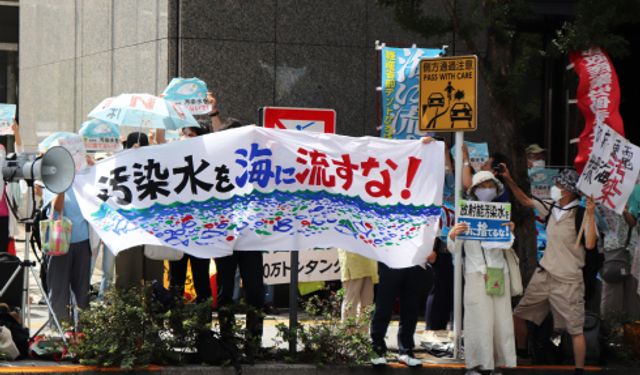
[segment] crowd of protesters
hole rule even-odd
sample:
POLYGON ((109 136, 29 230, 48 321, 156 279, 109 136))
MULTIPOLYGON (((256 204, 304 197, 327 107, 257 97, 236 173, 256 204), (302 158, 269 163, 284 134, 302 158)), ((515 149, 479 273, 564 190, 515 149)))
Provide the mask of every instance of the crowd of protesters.
MULTIPOLYGON (((546 248, 521 298, 516 301, 511 294, 509 270, 505 254, 513 245, 513 241, 499 244, 457 238, 469 229, 465 223, 458 224, 436 239, 432 253, 423 264, 408 268, 394 269, 344 249, 338 250, 344 294, 342 319, 371 317, 369 331, 375 357, 371 359, 374 366, 388 363, 386 334, 397 301, 399 301, 398 360, 409 366, 420 366, 423 362, 416 357, 414 337, 419 317, 424 310, 425 330, 445 330, 451 328, 453 304, 453 258, 462 257, 464 281, 463 299, 464 315, 464 353, 468 374, 493 372, 499 367, 514 367, 527 347, 539 326, 551 318, 553 330, 566 331, 571 342, 576 373, 583 373, 587 348, 584 331, 586 305, 597 287, 598 265, 592 275, 585 271, 590 259, 624 248, 632 265, 630 275, 619 280, 603 278, 600 298, 595 304, 602 318, 625 314, 625 319, 637 319, 640 315, 637 273, 640 268, 640 260, 632 255, 639 244, 636 224, 640 213, 640 188, 635 190, 623 214, 619 215, 595 204, 591 197, 581 197, 576 185, 579 176, 573 169, 563 169, 554 178, 549 200, 541 200, 526 193, 526 181, 513 181, 507 157, 495 152, 477 172, 472 169, 467 149, 463 148, 462 178, 465 198, 485 202, 511 202, 536 211, 546 224, 546 248), (427 272, 431 273, 433 282, 423 307, 419 296, 423 291, 427 272), (496 276, 502 285, 501 293, 489 293, 486 286, 489 279, 496 276)), ((46 284, 53 311, 60 321, 72 322, 69 306, 72 302, 80 309, 88 307, 91 275, 98 249, 103 248, 102 262, 103 278, 98 295, 100 299, 112 284, 119 289, 126 289, 164 278, 164 262, 152 256, 154 249, 144 246, 136 246, 113 255, 110 250, 91 241, 90 227, 83 217, 72 189, 54 195, 45 189, 42 204, 49 207, 55 215, 62 215, 73 222, 69 254, 48 258, 46 284)), ((274 294, 263 283, 263 253, 259 251, 234 251, 231 255, 213 259, 216 267, 218 316, 222 338, 230 338, 235 321, 234 292, 239 286, 237 275, 241 278, 247 306, 247 356, 253 357, 261 347, 265 296, 274 294)), ((211 260, 181 254, 169 262, 168 275, 170 289, 178 296, 183 296, 188 266, 190 266, 197 303, 211 303, 210 270, 211 260)), ((16 199, 15 186, 7 185, 0 199, 0 249, 9 249, 11 240, 15 235, 15 219, 6 203, 16 199)), ((230 118, 222 123, 215 98, 209 93, 211 127, 187 127, 181 130, 181 140, 240 126, 240 122, 230 118)), ((163 132, 146 135, 135 131, 124 140, 124 149, 132 149, 165 142, 163 132)), ((525 149, 528 168, 545 167, 545 150, 536 144, 525 149)), ((453 190, 453 164, 446 146, 445 189, 453 190)), ((22 150, 18 123, 13 126, 17 151, 22 150)), ((508 223, 509 230, 515 234, 514 223, 508 223)), ((429 143, 436 140, 427 136, 422 142, 429 143)))

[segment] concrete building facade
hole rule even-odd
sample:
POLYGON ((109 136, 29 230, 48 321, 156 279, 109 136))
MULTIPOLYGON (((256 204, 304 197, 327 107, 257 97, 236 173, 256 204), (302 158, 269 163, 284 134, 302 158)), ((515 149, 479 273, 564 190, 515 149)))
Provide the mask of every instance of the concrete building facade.
POLYGON ((55 131, 75 131, 86 118, 87 113, 104 98, 126 92, 160 93, 173 76, 198 77, 206 81, 217 96, 222 117, 231 116, 249 124, 257 121, 259 107, 268 105, 325 108, 337 110, 337 133, 356 136, 377 134, 378 116, 379 56, 375 48, 376 40, 395 46, 439 47, 450 42, 447 37, 429 41, 403 30, 394 20, 392 12, 381 8, 375 0, 134 0, 20 0, 20 117, 26 145, 35 146, 38 140, 55 131))

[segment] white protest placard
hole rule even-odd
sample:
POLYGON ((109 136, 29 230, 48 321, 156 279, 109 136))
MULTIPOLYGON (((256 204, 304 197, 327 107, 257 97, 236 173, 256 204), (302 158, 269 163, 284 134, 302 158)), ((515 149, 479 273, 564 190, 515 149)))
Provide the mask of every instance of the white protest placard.
MULTIPOLYGON (((309 282, 339 280, 341 275, 337 249, 332 248, 328 249, 319 249, 300 251, 299 256, 298 278, 299 282, 309 282)), ((286 284, 290 283, 291 265, 291 257, 289 252, 278 251, 263 254, 263 275, 264 283, 269 285, 286 284)))
POLYGON ((0 135, 13 134, 11 127, 15 119, 16 105, 14 104, 0 104, 0 135))
POLYGON ((468 231, 460 235, 459 238, 470 240, 477 240, 495 242, 508 242, 512 240, 512 235, 509 226, 504 224, 509 223, 511 215, 511 203, 486 202, 461 200, 459 206, 459 223, 466 223, 469 227, 468 231))
POLYGON ((633 144, 606 125, 598 124, 594 130, 594 140, 592 150, 588 161, 578 181, 577 186, 585 195, 593 197, 597 203, 609 208, 621 215, 624 210, 625 206, 633 190, 640 171, 640 148, 633 144))
POLYGON ((197 78, 173 78, 169 84, 165 89, 163 93, 163 98, 167 100, 183 106, 193 115, 200 115, 209 113, 212 109, 212 107, 207 100, 207 86, 205 82, 197 78))
POLYGON ((173 247, 200 258, 227 256, 235 250, 281 250, 292 251, 308 248, 347 248, 366 257, 381 261, 394 269, 421 264, 430 253, 439 227, 444 177, 443 142, 424 145, 419 141, 386 140, 375 137, 356 138, 330 134, 258 128, 252 125, 240 128, 160 145, 125 150, 76 175, 74 188, 83 214, 111 250, 115 252, 137 245, 147 244, 173 247))

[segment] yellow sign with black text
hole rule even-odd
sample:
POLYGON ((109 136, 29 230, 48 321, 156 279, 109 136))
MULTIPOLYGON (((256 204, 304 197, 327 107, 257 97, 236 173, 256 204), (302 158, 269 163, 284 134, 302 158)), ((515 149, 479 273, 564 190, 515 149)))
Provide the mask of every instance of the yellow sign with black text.
POLYGON ((477 56, 454 56, 447 57, 424 59, 420 61, 420 97, 419 102, 420 130, 430 132, 475 131, 477 126, 477 56))

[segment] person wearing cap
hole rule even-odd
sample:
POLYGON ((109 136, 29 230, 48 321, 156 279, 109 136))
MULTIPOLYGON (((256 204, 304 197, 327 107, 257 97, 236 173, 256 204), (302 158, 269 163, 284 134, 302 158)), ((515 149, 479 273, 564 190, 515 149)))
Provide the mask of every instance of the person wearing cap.
POLYGON ((545 152, 546 150, 537 144, 532 144, 525 148, 525 152, 527 160, 527 166, 529 169, 534 168, 541 168, 545 166, 545 156, 546 158, 545 152))
POLYGON ((553 180, 555 184, 551 189, 552 202, 530 198, 515 182, 506 167, 501 173, 518 202, 524 206, 537 209, 543 216, 548 216, 547 233, 547 248, 514 313, 516 317, 524 319, 540 325, 551 310, 556 330, 566 330, 572 337, 576 374, 583 373, 586 351, 586 344, 583 332, 585 316, 584 302, 585 288, 582 269, 585 264, 585 249, 589 251, 596 248, 597 236, 595 225, 595 204, 592 198, 587 198, 584 220, 584 241, 577 241, 580 228, 576 227, 575 219, 579 204, 579 194, 576 185, 579 176, 575 170, 563 169, 553 180))
MULTIPOLYGON (((497 243, 474 240, 455 240, 470 228, 467 223, 458 223, 448 232, 447 249, 454 254, 463 254, 465 284, 464 292, 465 364, 468 374, 477 374, 494 370, 496 366, 516 367, 517 362, 513 321, 512 317, 510 287, 508 273, 509 271, 503 250, 512 247, 513 241, 496 246, 497 243), (500 295, 488 295, 485 287, 488 267, 502 269, 504 274, 504 292, 500 295)), ((490 171, 480 171, 473 175, 472 183, 467 192, 470 199, 485 202, 493 202, 503 193, 504 186, 490 171)), ((513 232, 513 223, 506 223, 509 227, 513 232)))

